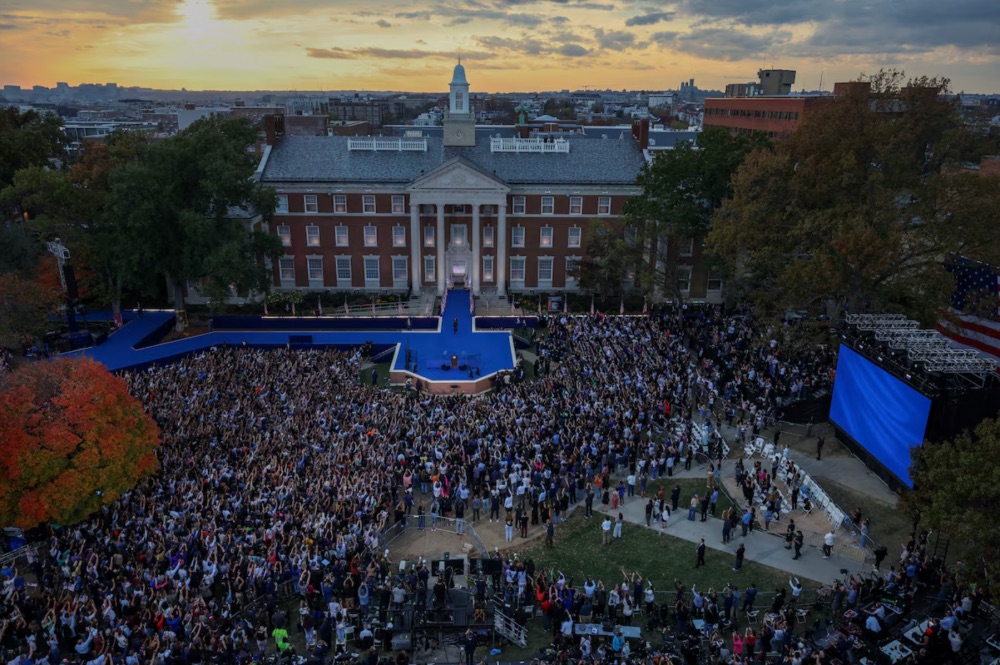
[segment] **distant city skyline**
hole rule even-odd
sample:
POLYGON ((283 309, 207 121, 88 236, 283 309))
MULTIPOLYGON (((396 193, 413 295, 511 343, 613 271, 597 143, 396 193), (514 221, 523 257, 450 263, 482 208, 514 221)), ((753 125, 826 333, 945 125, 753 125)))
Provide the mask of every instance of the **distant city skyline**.
POLYGON ((910 76, 950 77, 954 92, 1000 93, 1000 42, 994 34, 1000 22, 1000 6, 993 0, 884 0, 878 3, 833 3, 828 0, 677 0, 668 4, 627 0, 339 0, 286 0, 281 3, 253 0, 8 0, 0 17, 0 84, 21 86, 117 82, 121 86, 198 90, 361 90, 442 91, 455 58, 463 57, 474 92, 580 89, 675 89, 692 77, 701 89, 723 89, 727 83, 753 81, 760 67, 773 67, 797 70, 796 90, 831 89, 833 84, 890 67, 904 70, 910 76))

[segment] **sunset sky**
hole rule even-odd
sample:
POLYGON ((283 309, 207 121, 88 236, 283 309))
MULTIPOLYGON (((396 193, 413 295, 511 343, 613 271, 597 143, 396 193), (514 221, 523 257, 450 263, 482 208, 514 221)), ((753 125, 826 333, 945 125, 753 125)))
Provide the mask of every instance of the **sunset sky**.
POLYGON ((755 80, 757 68, 771 65, 799 72, 794 90, 819 88, 821 73, 825 86, 885 67, 904 69, 908 75, 948 76, 955 91, 1000 93, 1000 3, 995 0, 678 0, 674 2, 640 2, 628 0, 4 0, 0 5, 0 84, 43 85, 113 82, 159 88, 250 90, 259 89, 308 90, 353 89, 444 91, 455 57, 461 53, 474 92, 592 88, 668 90, 693 77, 700 88, 722 88, 728 82, 755 80))

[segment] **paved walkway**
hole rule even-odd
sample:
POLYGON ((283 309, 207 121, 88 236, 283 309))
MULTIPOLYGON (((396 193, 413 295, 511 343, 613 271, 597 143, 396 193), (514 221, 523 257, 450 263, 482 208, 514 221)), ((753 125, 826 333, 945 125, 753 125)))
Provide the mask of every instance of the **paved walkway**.
MULTIPOLYGON (((777 569, 786 571, 800 578, 826 583, 843 576, 841 569, 857 563, 834 557, 823 560, 821 550, 807 546, 803 548, 801 557, 797 560, 792 559, 792 551, 784 549, 785 541, 778 532, 753 531, 744 538, 738 534, 729 544, 722 544, 722 520, 709 516, 703 524, 698 516, 695 521, 688 521, 683 500, 681 508, 672 514, 665 534, 695 543, 704 537, 707 547, 732 554, 735 564, 735 552, 741 541, 745 546, 745 560, 757 562, 777 569)), ((660 532, 658 522, 649 528, 645 526, 645 505, 647 500, 636 495, 619 508, 627 521, 660 532)), ((694 470, 675 475, 675 477, 700 477, 694 470)))

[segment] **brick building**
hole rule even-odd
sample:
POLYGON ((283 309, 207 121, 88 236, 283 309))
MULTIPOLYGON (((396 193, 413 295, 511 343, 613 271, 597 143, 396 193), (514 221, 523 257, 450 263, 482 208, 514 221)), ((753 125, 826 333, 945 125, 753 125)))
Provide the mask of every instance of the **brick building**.
MULTIPOLYGON (((475 293, 578 290, 573 268, 585 255, 592 218, 617 219, 627 199, 637 193, 636 177, 647 160, 648 126, 630 134, 562 137, 529 134, 527 127, 476 127, 463 65, 455 66, 443 130, 425 132, 413 127, 401 136, 372 137, 275 135, 258 171, 260 181, 276 189, 280 201, 268 229, 280 237, 287 251, 275 267, 275 286, 280 289, 415 292, 434 290, 440 293, 450 285, 471 287, 475 293)), ((691 260, 684 273, 689 298, 706 298, 708 279, 693 248, 676 249, 691 260)))

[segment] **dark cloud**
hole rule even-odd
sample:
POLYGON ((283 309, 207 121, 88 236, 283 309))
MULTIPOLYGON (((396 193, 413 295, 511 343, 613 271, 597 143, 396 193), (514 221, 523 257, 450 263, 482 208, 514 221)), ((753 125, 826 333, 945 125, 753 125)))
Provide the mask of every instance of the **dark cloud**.
POLYGON ((592 50, 574 41, 569 41, 562 43, 552 40, 540 40, 532 38, 523 38, 519 39, 490 35, 488 36, 478 36, 473 38, 481 48, 495 52, 532 56, 561 56, 567 58, 579 58, 591 54, 592 50))
MULTIPOLYGON (((997 35, 1000 24, 1000 4, 994 0, 864 0, 859 2, 815 0, 678 0, 675 10, 694 20, 691 34, 676 38, 690 49, 707 50, 705 46, 691 41, 702 33, 718 30, 737 30, 735 46, 723 43, 718 44, 725 53, 736 53, 743 47, 756 48, 762 39, 738 30, 742 27, 810 25, 813 29, 809 37, 793 42, 783 39, 776 40, 774 52, 787 57, 826 59, 858 55, 878 55, 881 61, 892 55, 918 55, 949 47, 989 54, 1000 54, 1000 40, 997 35)), ((644 20, 644 14, 628 20, 644 20)), ((658 42, 671 41, 657 38, 658 42)))
POLYGON ((789 54, 801 57, 828 57, 836 55, 899 55, 927 53, 939 48, 952 47, 964 50, 974 50, 995 55, 1000 53, 1000 40, 997 36, 1000 23, 1000 4, 981 0, 953 0, 946 2, 935 0, 898 0, 883 4, 865 5, 856 13, 844 8, 817 25, 811 36, 789 48, 789 54))
POLYGON ((660 11, 648 11, 647 13, 629 18, 625 21, 625 25, 629 27, 636 26, 646 26, 655 24, 661 22, 666 22, 671 20, 676 16, 676 12, 660 11))
POLYGON ((582 57, 587 55, 591 52, 589 50, 577 44, 567 44, 560 46, 556 49, 556 53, 563 56, 570 57, 582 57))
POLYGON ((526 55, 538 56, 548 52, 541 41, 533 39, 517 39, 495 36, 479 36, 473 38, 480 46, 486 49, 511 52, 526 55))
POLYGON ((387 28, 393 27, 392 26, 392 24, 388 21, 384 19, 380 19, 375 22, 375 23, 378 27, 387 28))
MULTIPOLYGON (((708 3, 703 0, 680 0, 677 5, 678 13, 710 20, 731 20, 746 26, 794 24, 822 20, 832 11, 835 5, 841 4, 853 11, 862 10, 863 3, 837 3, 830 0, 712 0, 708 3)), ((894 0, 877 0, 889 5, 894 0)))
POLYGON ((397 18, 412 20, 430 20, 432 14, 428 11, 413 11, 409 12, 398 12, 394 15, 397 18))
POLYGON ((310 48, 306 48, 307 56, 312 58, 327 59, 353 59, 357 56, 341 48, 335 48, 325 49, 308 47, 310 48))
POLYGON ((606 30, 599 28, 595 32, 595 38, 599 46, 603 49, 618 51, 622 51, 636 47, 635 35, 630 32, 622 30, 606 30))
POLYGON ((792 35, 785 31, 773 31, 764 37, 737 30, 716 28, 698 28, 685 33, 671 32, 659 32, 652 35, 654 41, 673 50, 709 60, 734 61, 756 58, 771 52, 775 47, 787 43, 792 35))

